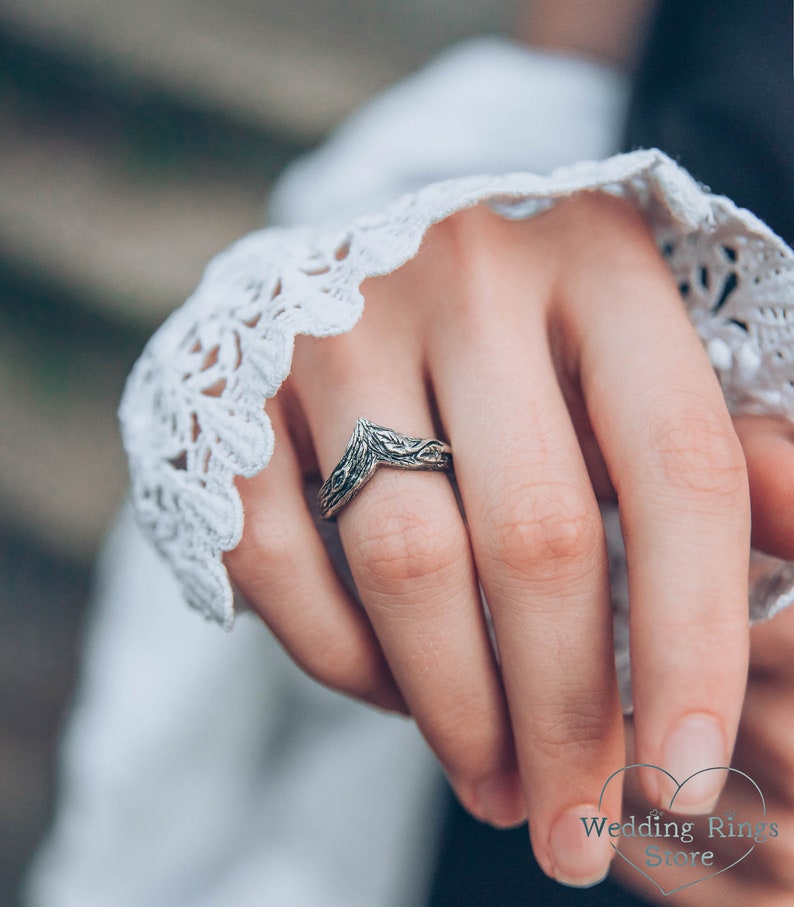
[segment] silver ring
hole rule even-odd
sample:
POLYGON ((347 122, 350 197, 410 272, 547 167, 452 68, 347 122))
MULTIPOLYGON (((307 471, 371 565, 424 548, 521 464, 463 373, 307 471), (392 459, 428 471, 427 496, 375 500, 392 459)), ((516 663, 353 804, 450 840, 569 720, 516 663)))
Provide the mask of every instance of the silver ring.
POLYGON ((452 452, 448 445, 436 439, 422 439, 410 437, 360 418, 356 424, 343 456, 319 491, 320 512, 323 518, 331 519, 358 494, 380 465, 401 469, 428 471, 452 471, 452 452))

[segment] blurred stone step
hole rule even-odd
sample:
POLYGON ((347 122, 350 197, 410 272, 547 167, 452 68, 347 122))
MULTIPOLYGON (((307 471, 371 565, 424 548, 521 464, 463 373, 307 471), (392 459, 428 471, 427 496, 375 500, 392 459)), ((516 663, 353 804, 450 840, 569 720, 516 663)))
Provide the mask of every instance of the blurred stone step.
POLYGON ((224 4, 179 0, 53 0, 5 0, 0 11, 0 25, 33 44, 63 57, 78 59, 111 78, 123 79, 149 90, 164 90, 188 100, 302 139, 316 139, 362 99, 393 79, 400 72, 382 56, 367 55, 365 47, 352 56, 311 29, 285 26, 267 7, 233 0, 224 4))
POLYGON ((82 61, 113 78, 123 78, 143 86, 155 87, 296 138, 315 141, 355 106, 432 55, 439 47, 468 35, 509 28, 517 0, 409 0, 398 5, 388 0, 290 0, 227 0, 223 4, 206 0, 6 0, 0 11, 0 26, 51 52, 82 61))
POLYGON ((64 285, 87 302, 156 323, 189 293, 210 256, 258 223, 268 181, 293 154, 307 146, 357 104, 444 43, 461 34, 497 23, 510 2, 461 4, 453 0, 432 4, 419 0, 397 7, 380 0, 341 4, 336 0, 300 0, 291 4, 229 0, 223 5, 193 0, 5 0, 0 9, 0 88, 5 102, 0 120, 0 255, 64 285))
POLYGON ((0 529, 37 539, 42 548, 69 562, 88 564, 125 492, 128 481, 115 413, 129 358, 109 354, 94 337, 64 337, 57 351, 52 348, 57 339, 48 340, 12 322, 4 312, 0 327, 0 529))
POLYGON ((177 141, 160 143, 160 132, 147 143, 113 120, 111 108, 97 103, 86 119, 55 95, 42 105, 30 103, 36 93, 6 81, 0 123, 0 521, 5 528, 38 538, 44 548, 72 561, 89 562, 126 488, 127 474, 117 429, 116 408, 125 376, 146 335, 193 290, 209 258, 260 223, 273 163, 268 142, 256 142, 248 132, 239 136, 248 148, 202 153, 177 130, 177 141))
POLYGON ((253 172, 236 173, 207 161, 162 168, 146 167, 146 161, 136 160, 119 142, 71 132, 6 108, 0 114, 0 258, 15 262, 16 269, 44 276, 49 284, 60 285, 89 305, 114 312, 125 320, 154 325, 185 299, 197 282, 209 258, 237 238, 260 224, 268 181, 253 172))

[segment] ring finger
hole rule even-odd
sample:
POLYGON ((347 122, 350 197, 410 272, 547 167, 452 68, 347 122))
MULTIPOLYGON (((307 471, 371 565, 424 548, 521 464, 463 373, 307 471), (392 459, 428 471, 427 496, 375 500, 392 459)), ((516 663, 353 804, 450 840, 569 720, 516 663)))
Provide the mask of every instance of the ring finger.
MULTIPOLYGON (((481 818, 499 825, 515 824, 525 816, 504 696, 483 610, 467 533, 451 484, 443 475, 381 468, 338 516, 339 531, 360 598, 411 713, 443 765, 463 804, 481 818)), ((297 388, 313 438, 322 473, 328 476, 342 454, 356 420, 361 417, 414 437, 433 437, 436 433, 423 385, 409 377, 396 388, 388 355, 368 358, 361 348, 361 335, 354 332, 343 337, 301 342, 295 348, 297 388)), ((402 368, 401 374, 421 376, 421 368, 402 368)))

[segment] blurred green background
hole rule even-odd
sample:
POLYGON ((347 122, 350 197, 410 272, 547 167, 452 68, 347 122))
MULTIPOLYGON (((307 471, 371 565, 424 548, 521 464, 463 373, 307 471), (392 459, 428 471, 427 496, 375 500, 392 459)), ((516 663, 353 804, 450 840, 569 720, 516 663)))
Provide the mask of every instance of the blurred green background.
POLYGON ((0 904, 13 907, 19 879, 52 810, 57 739, 75 679, 94 554, 125 492, 126 474, 114 415, 125 375, 151 331, 189 294, 210 256, 261 221, 269 185, 292 156, 320 142, 329 129, 364 99, 423 62, 439 48, 468 35, 509 29, 517 0, 294 0, 225 0, 1 0, 0 5, 0 904))

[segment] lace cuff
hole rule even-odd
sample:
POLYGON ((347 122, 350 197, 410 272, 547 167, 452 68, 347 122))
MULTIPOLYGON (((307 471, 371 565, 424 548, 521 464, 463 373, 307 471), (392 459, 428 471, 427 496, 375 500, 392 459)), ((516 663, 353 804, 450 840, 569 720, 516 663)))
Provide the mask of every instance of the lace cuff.
MULTIPOLYGON (((252 476, 267 465, 273 449, 273 433, 264 408, 288 374, 295 334, 327 336, 352 330, 364 306, 359 287, 364 279, 392 272, 415 254, 428 227, 455 212, 485 201, 506 218, 527 218, 575 192, 598 190, 626 198, 643 211, 682 294, 683 301, 710 354, 731 411, 776 414, 794 420, 794 253, 761 222, 725 198, 710 195, 663 153, 652 149, 562 168, 545 178, 525 173, 471 177, 435 183, 391 203, 378 214, 359 217, 340 228, 271 228, 251 234, 214 259, 193 295, 153 336, 129 377, 120 410, 123 440, 130 460, 133 501, 141 527, 172 566, 190 605, 229 628, 234 620, 233 597, 221 556, 239 543, 244 517, 233 478, 252 476)), ((794 568, 776 561, 754 588, 751 617, 768 616, 793 598, 794 568)))

